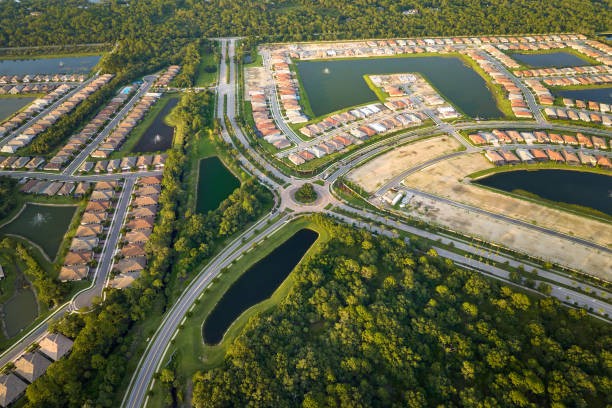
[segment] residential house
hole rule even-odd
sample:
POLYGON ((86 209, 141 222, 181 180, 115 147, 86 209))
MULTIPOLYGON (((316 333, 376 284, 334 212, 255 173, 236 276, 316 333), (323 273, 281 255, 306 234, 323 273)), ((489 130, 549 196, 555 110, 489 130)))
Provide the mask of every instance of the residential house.
POLYGON ((74 342, 60 333, 50 333, 41 341, 39 343, 40 349, 38 350, 48 357, 55 361, 57 361, 69 352, 74 342))
POLYGON ((75 252, 69 251, 66 256, 64 260, 64 265, 66 266, 81 265, 85 265, 93 260, 93 251, 83 252, 75 252))
POLYGON ((0 374, 0 407, 7 407, 20 398, 24 394, 27 387, 27 384, 18 377, 11 373, 6 374, 0 374))
POLYGON ((42 355, 36 352, 29 352, 22 355, 15 363, 15 374, 31 383, 44 374, 47 369, 52 363, 42 355))

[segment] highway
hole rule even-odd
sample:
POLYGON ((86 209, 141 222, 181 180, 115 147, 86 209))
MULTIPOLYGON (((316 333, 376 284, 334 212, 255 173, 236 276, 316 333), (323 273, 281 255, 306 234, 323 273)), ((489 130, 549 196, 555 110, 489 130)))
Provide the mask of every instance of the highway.
POLYGON ((147 93, 157 77, 152 75, 143 78, 143 83, 135 94, 114 117, 95 138, 92 142, 87 145, 72 161, 62 172, 62 174, 70 175, 74 174, 88 157, 97 147, 115 128, 136 103, 147 93))
POLYGON ((182 320, 191 306, 204 290, 222 270, 252 248, 253 242, 258 242, 288 221, 288 216, 284 215, 271 225, 267 223, 278 213, 272 212, 231 242, 200 271, 192 282, 185 290, 181 296, 167 313, 158 329, 149 342, 148 346, 141 358, 122 404, 123 407, 136 408, 143 406, 149 385, 163 358, 171 340, 182 320))

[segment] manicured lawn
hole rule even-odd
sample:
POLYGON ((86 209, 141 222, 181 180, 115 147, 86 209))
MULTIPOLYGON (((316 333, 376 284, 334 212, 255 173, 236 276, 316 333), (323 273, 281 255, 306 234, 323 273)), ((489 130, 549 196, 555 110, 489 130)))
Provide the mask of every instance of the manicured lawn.
MULTIPOLYGON (((257 313, 262 313, 272 308, 288 295, 294 283, 294 276, 292 272, 270 298, 252 307, 243 313, 230 327, 219 345, 213 346, 204 345, 202 337, 202 325, 207 316, 231 285, 237 279, 254 264, 262 259, 298 231, 304 228, 310 228, 319 233, 318 239, 308 251, 305 256, 310 256, 318 251, 319 247, 330 239, 328 231, 307 218, 301 218, 285 226, 267 239, 255 249, 247 253, 217 278, 210 287, 206 289, 191 311, 169 350, 161 367, 165 367, 171 355, 177 365, 177 377, 186 390, 191 390, 191 380, 196 371, 211 368, 221 363, 229 346, 242 331, 250 318, 257 313)), ((153 394, 149 401, 148 407, 164 407, 164 392, 159 382, 155 383, 153 394)))
POLYGON ((215 82, 216 82, 218 74, 219 55, 216 51, 213 53, 206 53, 203 47, 200 54, 200 64, 198 70, 198 75, 195 82, 195 87, 205 87, 210 85, 215 82), (215 72, 207 72, 204 68, 208 66, 215 66, 215 72))

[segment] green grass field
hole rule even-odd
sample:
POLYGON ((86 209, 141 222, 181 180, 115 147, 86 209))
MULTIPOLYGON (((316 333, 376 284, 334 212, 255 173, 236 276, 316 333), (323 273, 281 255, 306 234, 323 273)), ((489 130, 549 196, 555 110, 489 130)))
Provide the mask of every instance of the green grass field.
MULTIPOLYGON (((319 233, 318 239, 308 251, 304 257, 310 256, 318 251, 319 247, 330 239, 327 230, 316 224, 308 218, 302 218, 288 224, 264 241, 254 250, 247 253, 217 278, 196 303, 169 349, 161 367, 165 367, 172 356, 177 368, 177 377, 187 393, 191 388, 191 381, 194 374, 199 370, 205 370, 219 365, 223 360, 229 346, 242 331, 250 318, 258 313, 263 313, 272 308, 288 295, 294 283, 294 277, 291 273, 270 298, 246 310, 229 328, 220 344, 213 346, 208 346, 203 343, 202 334, 202 325, 207 316, 230 286, 250 267, 258 261, 262 259, 298 231, 304 228, 311 228, 319 233)), ((156 382, 148 406, 153 408, 164 407, 164 391, 160 383, 156 382)))
POLYGON ((218 71, 219 55, 216 51, 213 53, 206 53, 202 48, 200 55, 200 64, 198 69, 198 73, 197 77, 195 81, 195 87, 204 87, 208 86, 212 84, 217 81, 218 71), (214 72, 209 72, 205 71, 205 67, 212 66, 216 68, 214 72))

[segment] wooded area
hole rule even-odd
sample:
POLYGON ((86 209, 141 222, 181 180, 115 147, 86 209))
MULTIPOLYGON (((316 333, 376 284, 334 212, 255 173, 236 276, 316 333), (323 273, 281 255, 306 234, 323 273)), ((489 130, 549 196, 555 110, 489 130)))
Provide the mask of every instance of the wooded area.
POLYGON ((417 253, 416 248, 401 241, 373 236, 366 231, 335 223, 316 216, 331 232, 332 238, 321 252, 301 264, 295 272, 296 282, 290 294, 279 306, 268 313, 254 317, 229 349, 224 365, 194 377, 194 406, 199 407, 400 407, 451 406, 474 407, 604 407, 612 402, 611 366, 612 330, 610 326, 587 316, 585 311, 564 308, 553 298, 537 298, 497 281, 487 279, 478 273, 461 269, 437 256, 435 252, 417 253))

